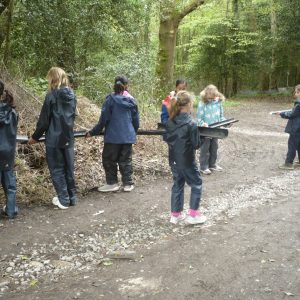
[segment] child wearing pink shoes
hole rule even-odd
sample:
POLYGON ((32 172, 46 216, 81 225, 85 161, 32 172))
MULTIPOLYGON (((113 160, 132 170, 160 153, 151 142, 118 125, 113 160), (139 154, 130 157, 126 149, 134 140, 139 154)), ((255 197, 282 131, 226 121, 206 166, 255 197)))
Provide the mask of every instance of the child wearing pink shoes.
POLYGON ((170 117, 166 125, 166 141, 169 146, 169 158, 171 169, 173 176, 173 184, 171 198, 171 217, 170 222, 176 224, 184 219, 187 224, 201 224, 206 221, 206 217, 199 211, 202 189, 202 181, 198 167, 195 158, 195 152, 200 146, 200 138, 196 121, 192 119, 191 114, 193 104, 192 97, 187 91, 180 91, 171 101, 169 112, 170 117), (184 198, 184 188, 186 182, 191 188, 190 207, 187 218, 183 212, 184 198))

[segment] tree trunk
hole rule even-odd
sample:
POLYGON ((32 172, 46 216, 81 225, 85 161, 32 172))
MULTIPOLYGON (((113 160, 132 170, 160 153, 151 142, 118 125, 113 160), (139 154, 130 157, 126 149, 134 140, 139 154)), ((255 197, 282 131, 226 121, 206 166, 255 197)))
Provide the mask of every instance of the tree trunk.
POLYGON ((173 85, 174 63, 176 43, 176 37, 179 25, 182 19, 187 15, 196 9, 204 3, 204 0, 197 0, 183 1, 186 3, 182 9, 178 11, 178 7, 180 4, 174 1, 165 0, 161 2, 160 11, 159 42, 159 48, 157 60, 156 73, 157 78, 156 93, 156 98, 158 99, 164 95, 173 85))
MULTIPOLYGON (((238 90, 238 79, 239 81, 238 70, 239 66, 238 65, 238 56, 235 52, 233 55, 232 78, 232 94, 235 95, 237 94, 238 90)), ((238 39, 237 35, 239 28, 239 5, 238 1, 240 0, 233 0, 232 4, 233 6, 233 15, 235 28, 234 29, 235 33, 234 34, 234 47, 238 47, 238 39)))
POLYGON ((272 47, 271 58, 271 62, 269 78, 269 90, 278 88, 277 85, 275 74, 276 60, 275 52, 276 44, 277 27, 276 12, 274 6, 274 1, 272 0, 270 4, 271 6, 271 15, 270 13, 271 27, 272 47))
POLYGON ((12 27, 12 22, 14 7, 14 0, 10 0, 8 7, 7 19, 5 37, 5 46, 4 50, 3 61, 5 65, 8 65, 9 61, 10 53, 10 35, 12 27))

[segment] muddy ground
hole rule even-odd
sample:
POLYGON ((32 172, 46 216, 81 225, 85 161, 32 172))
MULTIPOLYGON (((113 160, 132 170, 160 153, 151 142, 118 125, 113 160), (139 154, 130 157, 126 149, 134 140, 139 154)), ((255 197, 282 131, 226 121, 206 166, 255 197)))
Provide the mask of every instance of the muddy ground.
MULTIPOLYGON (((6 299, 190 299, 300 299, 300 188, 299 184, 300 168, 290 172, 278 170, 278 165, 284 161, 288 136, 283 132, 286 121, 267 113, 272 110, 289 108, 290 104, 271 100, 267 102, 247 100, 239 106, 225 109, 227 117, 235 117, 241 121, 232 127, 228 138, 220 142, 219 161, 225 172, 203 177, 202 211, 209 217, 205 225, 193 227, 169 225, 169 201, 172 182, 171 176, 150 182, 138 182, 135 190, 130 193, 101 194, 93 192, 80 199, 78 205, 65 211, 56 210, 51 206, 22 207, 19 218, 13 221, 0 220, 0 249, 1 253, 0 270, 0 297, 6 299), (108 259, 108 252, 124 249, 133 260, 108 259)), ((186 187, 186 200, 190 194, 186 187)))

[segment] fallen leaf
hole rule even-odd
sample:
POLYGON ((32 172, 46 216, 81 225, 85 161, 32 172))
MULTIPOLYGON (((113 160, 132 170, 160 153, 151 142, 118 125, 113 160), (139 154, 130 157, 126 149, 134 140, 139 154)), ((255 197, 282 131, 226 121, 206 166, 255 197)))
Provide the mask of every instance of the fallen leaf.
POLYGON ((284 291, 282 292, 288 296, 295 296, 293 293, 284 291))
POLYGON ((30 283, 29 285, 32 287, 38 284, 38 280, 37 279, 33 279, 30 283))

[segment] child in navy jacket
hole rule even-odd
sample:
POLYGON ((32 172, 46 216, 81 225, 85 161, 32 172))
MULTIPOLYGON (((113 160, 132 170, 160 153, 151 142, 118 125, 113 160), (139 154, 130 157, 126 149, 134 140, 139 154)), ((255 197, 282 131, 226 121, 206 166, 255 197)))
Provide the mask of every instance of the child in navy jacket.
POLYGON ((285 130, 286 133, 289 133, 288 146, 288 151, 286 157, 285 163, 278 168, 283 169, 292 170, 296 166, 300 166, 300 85, 296 85, 294 92, 294 96, 296 99, 293 109, 290 111, 280 112, 275 113, 283 118, 288 120, 285 130), (298 162, 293 165, 296 154, 298 151, 298 162))
POLYGON ((102 108, 101 115, 98 123, 87 135, 87 137, 93 136, 99 134, 104 128, 104 148, 102 154, 102 161, 106 177, 106 184, 98 189, 101 192, 108 192, 120 190, 119 189, 117 173, 119 167, 122 178, 123 187, 124 191, 129 192, 135 187, 132 178, 132 144, 136 143, 136 133, 139 127, 139 116, 138 107, 136 101, 127 91, 128 83, 128 79, 124 76, 118 76, 115 78, 114 93, 107 96, 102 108))
POLYGON ((0 80, 0 180, 5 194, 6 200, 6 204, 3 208, 3 212, 7 217, 11 219, 15 217, 18 213, 18 209, 16 205, 16 178, 14 172, 15 153, 18 117, 15 108, 13 96, 11 95, 9 91, 4 90, 4 83, 0 80))

